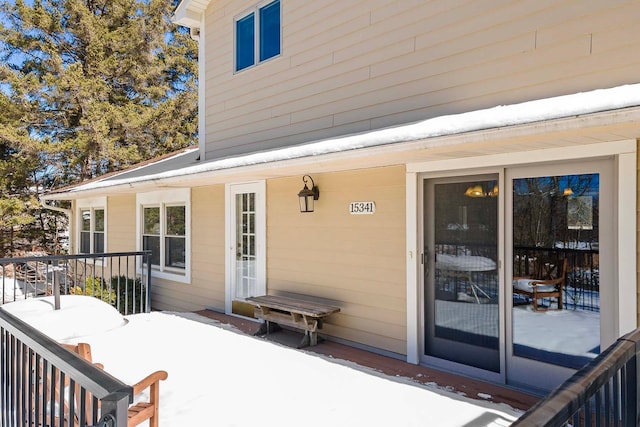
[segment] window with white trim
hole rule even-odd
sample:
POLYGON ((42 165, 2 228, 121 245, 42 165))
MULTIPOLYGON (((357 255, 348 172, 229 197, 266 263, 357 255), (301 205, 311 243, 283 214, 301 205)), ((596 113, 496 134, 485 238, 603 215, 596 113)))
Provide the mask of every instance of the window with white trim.
POLYGON ((279 55, 281 51, 281 15, 280 0, 261 3, 235 19, 234 25, 235 31, 235 71, 239 71, 265 61, 279 55))
POLYGON ((186 226, 185 217, 186 209, 184 205, 175 205, 163 204, 160 206, 143 206, 143 222, 142 249, 152 251, 151 264, 158 267, 163 270, 167 268, 184 270, 186 265, 186 226))
POLYGON ((97 199, 78 200, 78 230, 77 253, 88 254, 97 254, 106 252, 106 198, 97 198, 97 199))
POLYGON ((150 250, 151 254, 152 275, 178 281, 189 281, 189 266, 190 240, 189 235, 190 213, 190 194, 188 189, 183 189, 137 194, 139 218, 138 227, 140 239, 139 246, 142 250, 150 250))

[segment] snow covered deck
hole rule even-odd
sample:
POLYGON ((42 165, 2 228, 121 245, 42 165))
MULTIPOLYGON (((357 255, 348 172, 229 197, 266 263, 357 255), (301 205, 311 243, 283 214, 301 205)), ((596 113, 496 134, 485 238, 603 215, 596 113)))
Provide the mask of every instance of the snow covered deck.
POLYGON ((63 295, 61 311, 54 311, 49 297, 6 304, 3 308, 61 342, 86 342, 91 345, 94 360, 103 364, 106 371, 127 383, 137 380, 141 374, 159 369, 168 370, 169 378, 162 384, 160 422, 162 426, 200 425, 214 421, 218 426, 267 425, 297 425, 302 418, 307 426, 344 425, 383 425, 406 426, 430 425, 449 426, 472 425, 476 420, 491 421, 495 426, 508 425, 522 413, 507 405, 490 402, 489 388, 473 395, 430 381, 425 384, 401 375, 393 376, 347 361, 320 355, 323 344, 317 346, 318 351, 314 353, 296 350, 245 334, 236 328, 199 314, 155 312, 122 317, 104 303, 106 310, 102 310, 93 301, 88 316, 84 305, 85 297, 63 295), (313 383, 315 406, 322 416, 310 416, 308 386, 313 383), (268 395, 256 393, 252 384, 267 383, 272 385, 268 395), (280 397, 288 396, 285 412, 280 397))

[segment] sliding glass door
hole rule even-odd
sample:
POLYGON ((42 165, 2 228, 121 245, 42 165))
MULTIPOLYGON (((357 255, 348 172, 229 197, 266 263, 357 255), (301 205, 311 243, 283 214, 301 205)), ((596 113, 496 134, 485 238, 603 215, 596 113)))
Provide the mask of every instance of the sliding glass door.
POLYGON ((495 174, 425 179, 423 183, 423 239, 424 243, 423 276, 423 363, 517 386, 543 393, 551 390, 595 357, 616 338, 614 271, 614 209, 613 162, 608 160, 498 169, 495 174))
POLYGON ((612 253, 612 194, 609 162, 594 162, 589 164, 513 169, 507 171, 507 203, 510 213, 507 217, 508 246, 509 304, 510 325, 507 345, 508 381, 545 391, 552 388, 597 356, 603 348, 602 343, 603 318, 613 294, 612 253))
POLYGON ((498 276, 498 175, 486 176, 429 180, 425 182, 425 296, 424 313, 425 323, 424 354, 428 357, 447 361, 497 373, 500 371, 500 345, 499 328, 500 322, 498 276))

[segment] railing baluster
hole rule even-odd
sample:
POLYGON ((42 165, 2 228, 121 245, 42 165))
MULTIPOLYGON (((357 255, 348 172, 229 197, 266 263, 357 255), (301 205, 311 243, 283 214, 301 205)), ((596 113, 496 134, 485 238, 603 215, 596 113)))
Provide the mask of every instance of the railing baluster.
MULTIPOLYGON (((9 397, 9 407, 15 407, 16 402, 15 401, 16 386, 15 381, 15 338, 12 336, 10 340, 9 347, 9 360, 11 364, 9 368, 9 375, 8 382, 10 386, 9 397)), ((13 425, 14 419, 11 415, 11 425, 13 425)))
POLYGON ((35 390, 34 377, 34 359, 35 355, 32 349, 29 348, 28 353, 28 388, 27 386, 28 401, 27 405, 28 413, 27 421, 29 426, 34 425, 35 421, 33 417, 34 407, 34 394, 35 390))
POLYGON ((621 414, 622 409, 621 405, 622 405, 620 397, 621 395, 620 390, 621 388, 619 379, 620 375, 620 372, 617 372, 613 377, 613 399, 614 419, 617 423, 622 420, 622 412, 621 414))
POLYGON ((601 394, 602 390, 601 389, 596 392, 596 393, 594 397, 595 411, 595 416, 596 426, 602 426, 602 398, 601 394))
POLYGON ((23 425, 24 423, 26 406, 26 386, 25 375, 26 357, 25 355, 26 347, 23 343, 19 343, 17 350, 16 365, 16 374, 18 394, 17 396, 18 402, 15 413, 16 415, 18 425, 23 425))
POLYGON ((611 382, 607 382, 602 388, 602 398, 604 407, 603 408, 603 414, 605 422, 604 423, 605 426, 610 427, 611 425, 611 395, 610 391, 611 386, 611 382))

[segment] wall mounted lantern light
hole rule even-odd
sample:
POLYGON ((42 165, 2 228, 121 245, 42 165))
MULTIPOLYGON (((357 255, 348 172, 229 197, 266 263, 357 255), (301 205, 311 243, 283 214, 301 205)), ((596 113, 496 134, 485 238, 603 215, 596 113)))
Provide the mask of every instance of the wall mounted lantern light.
POLYGON ((303 176, 304 187, 298 194, 301 213, 312 212, 314 211, 314 200, 319 200, 319 189, 315 184, 312 178, 308 175, 303 176), (308 188, 307 183, 307 177, 311 182, 311 189, 308 188))

